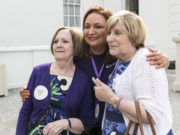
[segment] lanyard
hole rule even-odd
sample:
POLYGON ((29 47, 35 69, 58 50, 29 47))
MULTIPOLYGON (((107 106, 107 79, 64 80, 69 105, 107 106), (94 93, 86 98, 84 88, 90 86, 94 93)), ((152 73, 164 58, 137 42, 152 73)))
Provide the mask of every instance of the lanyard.
POLYGON ((93 64, 93 68, 95 72, 97 78, 100 78, 101 75, 104 67, 104 61, 103 64, 100 69, 99 74, 97 68, 97 67, 95 63, 95 61, 92 55, 92 52, 89 50, 90 55, 92 64, 93 64))

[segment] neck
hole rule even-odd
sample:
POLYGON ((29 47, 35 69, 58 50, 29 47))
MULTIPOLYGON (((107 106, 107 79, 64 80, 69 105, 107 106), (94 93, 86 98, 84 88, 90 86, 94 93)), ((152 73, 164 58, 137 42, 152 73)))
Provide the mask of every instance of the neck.
POLYGON ((122 62, 126 62, 131 61, 134 56, 135 55, 137 51, 136 48, 132 47, 134 48, 129 49, 128 52, 123 53, 117 58, 122 62))
POLYGON ((92 54, 96 55, 100 55, 104 53, 105 52, 107 47, 105 46, 99 46, 97 47, 90 47, 90 49, 92 53, 92 54))
POLYGON ((65 76, 72 77, 75 69, 75 65, 74 65, 73 61, 66 61, 60 60, 56 60, 56 61, 52 63, 51 70, 51 74, 60 75, 65 76))

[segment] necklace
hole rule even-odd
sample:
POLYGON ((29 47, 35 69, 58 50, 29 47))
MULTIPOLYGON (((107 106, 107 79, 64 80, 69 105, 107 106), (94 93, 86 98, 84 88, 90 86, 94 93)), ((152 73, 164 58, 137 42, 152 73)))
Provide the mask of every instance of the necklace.
POLYGON ((104 61, 101 67, 99 72, 98 73, 97 67, 95 63, 95 61, 91 51, 89 49, 89 55, 90 53, 91 60, 93 67, 94 70, 97 78, 100 78, 103 70, 104 68, 104 64, 105 66, 104 61))

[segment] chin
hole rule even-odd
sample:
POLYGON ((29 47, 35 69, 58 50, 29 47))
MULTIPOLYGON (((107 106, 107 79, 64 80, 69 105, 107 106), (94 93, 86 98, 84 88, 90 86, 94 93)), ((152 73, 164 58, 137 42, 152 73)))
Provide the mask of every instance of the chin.
POLYGON ((98 46, 97 43, 94 43, 90 42, 89 44, 91 47, 95 47, 98 46))
POLYGON ((109 52, 111 53, 109 54, 116 57, 117 54, 113 51, 111 50, 109 52))
POLYGON ((66 58, 63 57, 55 57, 56 60, 62 60, 66 58))

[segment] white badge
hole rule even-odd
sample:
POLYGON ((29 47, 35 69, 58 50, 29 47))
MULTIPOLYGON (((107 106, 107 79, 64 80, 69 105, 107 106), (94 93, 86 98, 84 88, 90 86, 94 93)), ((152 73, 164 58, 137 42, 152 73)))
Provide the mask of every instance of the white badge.
POLYGON ((111 132, 110 135, 116 135, 118 133, 114 132, 111 132))
POLYGON ((37 100, 41 100, 46 98, 48 94, 48 90, 45 86, 41 85, 39 85, 35 88, 34 92, 34 96, 37 100))
POLYGON ((59 82, 61 82, 61 86, 60 87, 63 91, 66 91, 69 90, 69 87, 70 87, 72 81, 72 78, 69 77, 66 77, 66 76, 58 76, 57 79, 59 80, 59 82), (62 82, 61 81, 62 81, 62 82))
POLYGON ((106 68, 110 68, 114 66, 116 63, 116 62, 111 63, 113 64, 106 65, 106 68))
POLYGON ((95 118, 97 118, 99 114, 99 104, 97 104, 95 110, 95 118))

